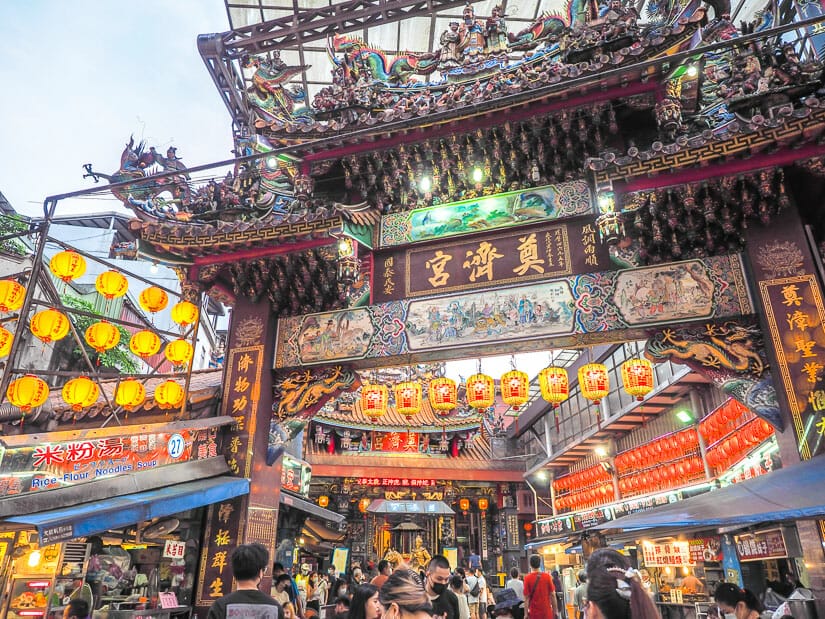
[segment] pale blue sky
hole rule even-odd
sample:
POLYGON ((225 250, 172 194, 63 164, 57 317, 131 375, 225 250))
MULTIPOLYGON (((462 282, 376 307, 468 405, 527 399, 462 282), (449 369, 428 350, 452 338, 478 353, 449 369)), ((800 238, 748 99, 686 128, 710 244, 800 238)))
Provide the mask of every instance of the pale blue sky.
MULTIPOLYGON (((222 0, 142 0, 134 3, 115 0, 0 0, 0 190, 17 210, 25 214, 40 214, 45 196, 91 187, 93 182, 82 179, 82 164, 91 162, 99 172, 112 172, 118 168, 120 154, 131 133, 163 152, 172 144, 186 165, 191 166, 232 158, 231 119, 198 53, 196 41, 197 34, 226 31, 229 25, 222 0)), ((58 214, 115 209, 121 204, 112 197, 100 200, 78 200, 62 203, 58 214)))

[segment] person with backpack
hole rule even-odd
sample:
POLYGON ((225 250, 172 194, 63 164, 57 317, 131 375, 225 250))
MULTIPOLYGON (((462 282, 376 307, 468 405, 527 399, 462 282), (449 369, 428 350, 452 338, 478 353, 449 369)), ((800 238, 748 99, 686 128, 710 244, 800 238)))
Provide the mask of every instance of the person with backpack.
POLYGON ((553 580, 548 573, 541 571, 542 559, 539 555, 532 555, 529 560, 531 572, 524 577, 524 588, 526 615, 529 619, 555 619, 558 614, 558 608, 553 580))
POLYGON ((475 575, 474 570, 470 570, 469 574, 466 578, 467 596, 470 612, 470 619, 479 619, 479 604, 481 592, 481 586, 480 579, 475 575))

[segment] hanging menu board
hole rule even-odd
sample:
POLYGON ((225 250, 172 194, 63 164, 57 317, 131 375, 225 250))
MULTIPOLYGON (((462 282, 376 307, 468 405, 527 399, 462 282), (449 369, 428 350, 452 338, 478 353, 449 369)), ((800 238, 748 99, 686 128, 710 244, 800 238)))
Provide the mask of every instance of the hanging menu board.
POLYGON ((780 529, 773 529, 773 530, 758 532, 752 534, 740 535, 735 537, 736 546, 740 561, 753 561, 776 558, 785 558, 789 555, 780 529))
POLYGON ((680 566, 692 565, 689 542, 685 541, 683 542, 674 542, 662 544, 643 544, 643 551, 644 562, 646 567, 657 567, 680 566))

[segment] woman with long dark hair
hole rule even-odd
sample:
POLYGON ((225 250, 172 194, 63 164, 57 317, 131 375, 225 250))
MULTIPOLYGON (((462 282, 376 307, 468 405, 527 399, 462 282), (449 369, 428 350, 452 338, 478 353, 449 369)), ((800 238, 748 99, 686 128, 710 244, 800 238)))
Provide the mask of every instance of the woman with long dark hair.
POLYGON ((743 589, 732 583, 720 583, 714 592, 713 597, 721 613, 727 615, 735 615, 736 619, 758 619, 764 608, 762 604, 753 592, 747 589, 743 589))
MULTIPOLYGON (((639 572, 632 568, 615 566, 606 568, 595 563, 591 570, 588 562, 586 616, 590 619, 662 619, 654 603, 643 587, 639 572)), ((606 563, 612 563, 619 558, 612 555, 606 563)))
POLYGON ((379 602, 378 588, 371 584, 362 584, 356 588, 351 601, 348 619, 381 619, 383 610, 379 602))

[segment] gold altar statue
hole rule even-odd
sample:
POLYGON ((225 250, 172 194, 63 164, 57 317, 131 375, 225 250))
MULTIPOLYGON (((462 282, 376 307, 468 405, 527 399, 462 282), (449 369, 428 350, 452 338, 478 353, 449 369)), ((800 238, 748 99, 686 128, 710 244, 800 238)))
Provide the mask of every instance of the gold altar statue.
POLYGON ((429 551, 424 546, 421 536, 416 536, 415 541, 415 547, 411 550, 410 557, 410 565, 414 570, 425 569, 427 566, 431 558, 429 551))

